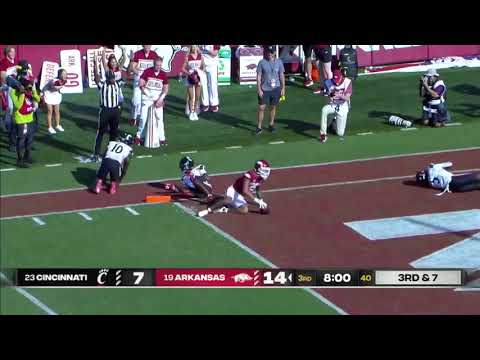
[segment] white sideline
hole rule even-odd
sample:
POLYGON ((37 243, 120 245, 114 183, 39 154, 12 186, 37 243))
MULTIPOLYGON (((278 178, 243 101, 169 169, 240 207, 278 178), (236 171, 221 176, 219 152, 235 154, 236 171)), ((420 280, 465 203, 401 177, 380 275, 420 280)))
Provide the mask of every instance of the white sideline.
MULTIPOLYGON (((437 154, 455 152, 467 151, 480 150, 480 147, 469 147, 465 148, 462 148, 424 152, 401 154, 367 158, 363 158, 350 160, 344 160, 329 162, 295 165, 280 167, 273 167, 272 170, 279 170, 311 167, 353 163, 366 161, 390 159, 397 158, 437 154)), ((21 193, 1 195, 0 198, 5 198, 17 196, 24 196, 42 194, 56 193, 79 190, 85 190, 85 187, 78 187, 74 188, 69 188, 57 190, 41 191, 37 192, 21 193)), ((160 182, 176 180, 177 177, 173 178, 146 180, 124 183, 123 186, 152 183, 153 182, 160 182)), ((210 176, 219 176, 241 174, 246 170, 242 170, 240 171, 225 172, 210 174, 210 176)))
MULTIPOLYGON (((261 255, 235 238, 233 236, 222 230, 215 225, 202 218, 197 217, 194 212, 190 209, 179 203, 174 203, 174 205, 204 224, 210 228, 215 232, 236 245, 253 256, 258 260, 262 262, 268 266, 272 268, 278 268, 277 266, 261 255)), ((330 307, 336 310, 339 314, 344 315, 348 315, 348 313, 318 293, 312 290, 307 288, 302 288, 307 292, 316 298, 330 307)))
POLYGON ((29 293, 29 292, 22 288, 14 286, 10 280, 2 273, 4 272, 0 272, 0 278, 3 280, 16 291, 26 298, 31 302, 40 308, 44 311, 49 315, 58 315, 58 313, 57 313, 38 299, 34 296, 29 293))

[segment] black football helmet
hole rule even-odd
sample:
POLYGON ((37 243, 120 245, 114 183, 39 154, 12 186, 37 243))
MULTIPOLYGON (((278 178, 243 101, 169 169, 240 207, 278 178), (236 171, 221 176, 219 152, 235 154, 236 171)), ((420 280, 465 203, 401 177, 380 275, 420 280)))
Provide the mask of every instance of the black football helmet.
POLYGON ((194 166, 194 161, 191 157, 187 156, 186 156, 182 158, 179 163, 179 167, 181 171, 191 170, 194 166))
POLYGON ((132 145, 134 142, 134 138, 131 134, 125 133, 124 133, 120 135, 118 141, 122 142, 123 143, 128 145, 132 145))
POLYGON ((418 171, 416 174, 416 180, 417 184, 425 185, 427 182, 427 175, 425 171, 423 169, 422 171, 418 171))

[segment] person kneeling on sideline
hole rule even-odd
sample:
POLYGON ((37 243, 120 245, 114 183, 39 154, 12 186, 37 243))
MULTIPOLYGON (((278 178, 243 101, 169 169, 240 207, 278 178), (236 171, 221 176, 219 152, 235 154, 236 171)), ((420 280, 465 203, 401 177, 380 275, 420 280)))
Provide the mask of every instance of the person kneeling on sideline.
POLYGON ((445 169, 453 166, 453 162, 446 162, 437 164, 432 163, 426 168, 416 173, 416 180, 417 184, 441 190, 443 190, 443 192, 436 195, 442 195, 447 192, 464 192, 476 190, 480 190, 480 172, 469 172, 455 175, 445 169))
POLYGON ((127 172, 129 162, 133 155, 133 150, 131 146, 133 143, 133 138, 131 134, 126 134, 115 141, 110 141, 105 154, 102 160, 101 165, 97 173, 95 186, 91 190, 98 195, 101 191, 102 185, 106 183, 107 177, 110 174, 110 181, 109 194, 115 194, 117 191, 120 183, 123 179, 127 172))
POLYGON ((352 81, 344 76, 340 70, 336 69, 333 73, 332 85, 329 89, 325 89, 325 95, 329 97, 329 103, 322 108, 322 113, 319 140, 323 143, 327 141, 327 130, 328 116, 334 114, 334 119, 332 123, 333 128, 336 130, 337 135, 342 137, 345 131, 350 104, 350 98, 352 94, 352 81))
POLYGON ((197 216, 203 217, 211 213, 220 210, 219 212, 228 212, 228 208, 234 208, 238 213, 245 214, 249 212, 249 204, 255 205, 259 207, 261 213, 268 214, 269 210, 267 203, 262 199, 259 191, 261 186, 268 178, 271 171, 270 164, 264 160, 258 160, 255 164, 254 168, 245 173, 240 177, 227 189, 225 197, 217 199, 206 209, 199 212, 197 216))

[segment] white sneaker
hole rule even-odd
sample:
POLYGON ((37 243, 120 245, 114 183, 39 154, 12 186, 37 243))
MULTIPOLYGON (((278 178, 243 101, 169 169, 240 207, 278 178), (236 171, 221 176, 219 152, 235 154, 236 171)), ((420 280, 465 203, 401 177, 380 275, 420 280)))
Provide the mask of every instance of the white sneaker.
POLYGON ((199 120, 199 118, 197 112, 194 112, 194 120, 199 120))
POLYGON ((53 135, 54 134, 56 134, 56 132, 54 128, 53 127, 49 127, 48 130, 49 133, 53 135))
POLYGON ((194 114, 196 113, 192 112, 189 114, 189 120, 194 121, 195 119, 194 114))
POLYGON ((208 209, 204 209, 206 210, 203 210, 199 212, 198 212, 197 216, 198 214, 198 217, 204 217, 209 214, 209 213, 208 209))
POLYGON ((229 209, 228 208, 224 206, 225 207, 223 207, 219 209, 214 211, 214 213, 228 213, 229 209))
POLYGON ((59 126, 55 126, 57 127, 55 128, 57 131, 64 132, 64 130, 62 126, 61 125, 57 125, 59 126))

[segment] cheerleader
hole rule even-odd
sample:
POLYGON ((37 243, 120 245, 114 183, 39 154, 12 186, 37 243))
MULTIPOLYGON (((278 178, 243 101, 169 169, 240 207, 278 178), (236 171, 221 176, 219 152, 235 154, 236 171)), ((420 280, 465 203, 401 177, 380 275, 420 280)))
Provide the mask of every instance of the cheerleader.
POLYGON ((204 71, 205 67, 204 61, 197 45, 191 45, 182 68, 182 73, 185 77, 185 84, 187 87, 187 99, 189 119, 193 121, 198 120, 197 108, 199 108, 199 102, 201 90, 201 86, 199 74, 200 71, 204 71))
POLYGON ((64 130, 60 123, 60 104, 62 101, 62 95, 61 90, 66 83, 67 74, 65 69, 59 69, 58 71, 57 78, 49 81, 45 86, 43 90, 44 97, 44 101, 47 107, 47 115, 48 131, 51 135, 56 134, 57 131, 63 132, 64 130), (55 115, 55 121, 56 125, 55 130, 52 126, 52 116, 53 112, 55 115))
POLYGON ((120 46, 122 53, 120 60, 118 62, 114 54, 111 54, 107 60, 106 51, 103 51, 102 59, 103 61, 103 66, 104 72, 110 70, 115 74, 115 79, 118 84, 120 88, 119 101, 120 105, 122 104, 124 97, 121 89, 125 83, 122 75, 122 71, 126 59, 125 48, 120 46))

